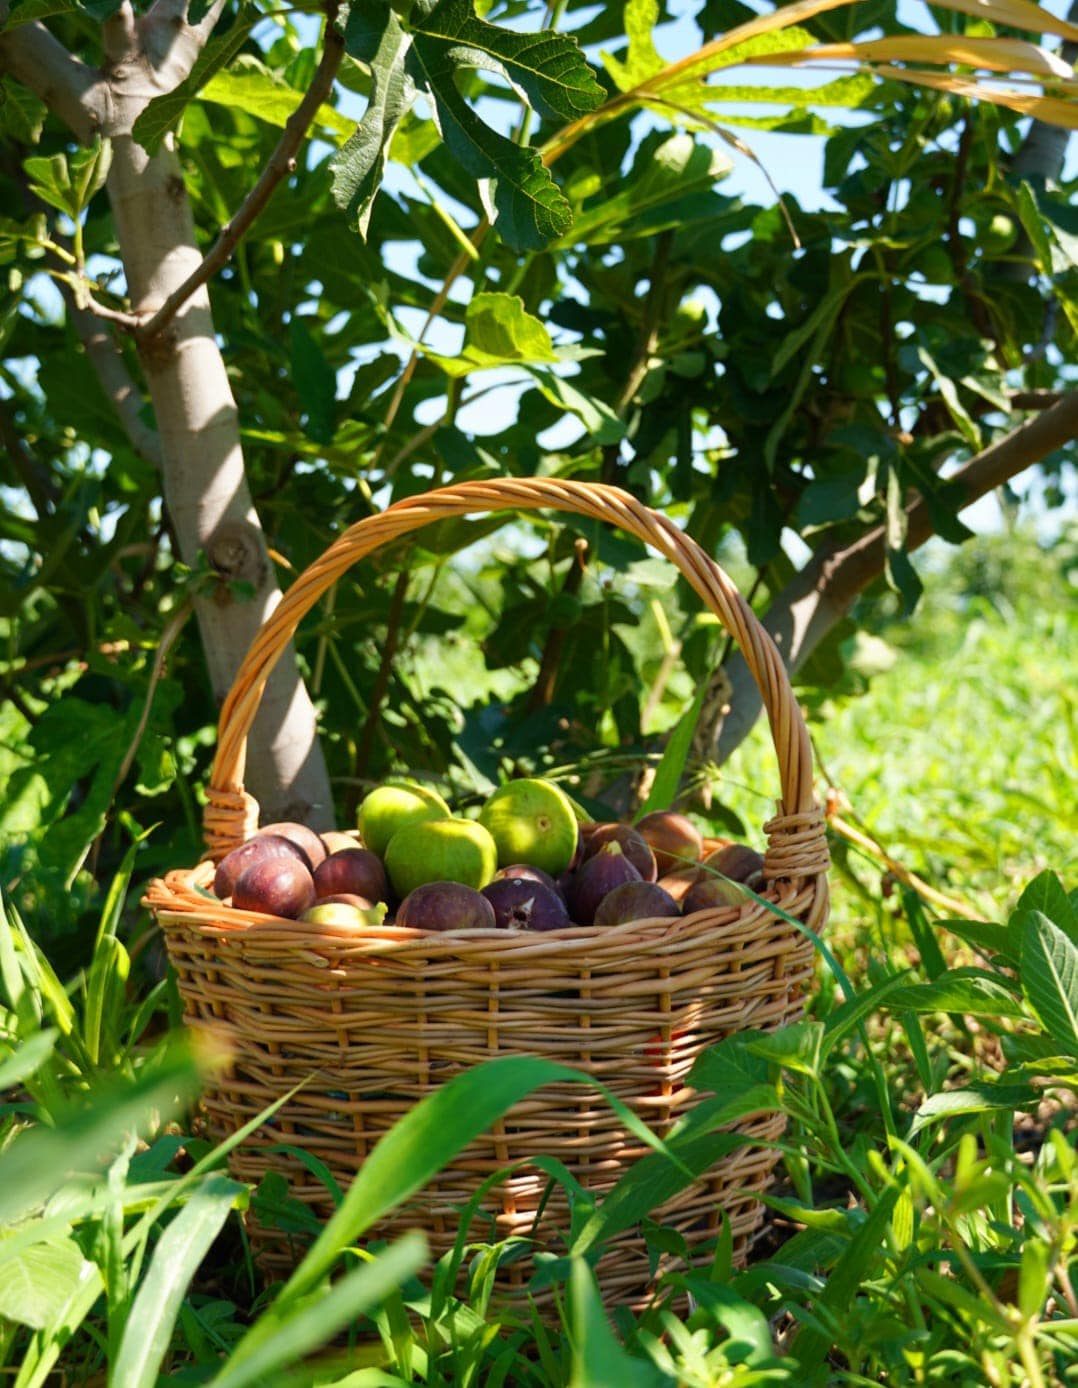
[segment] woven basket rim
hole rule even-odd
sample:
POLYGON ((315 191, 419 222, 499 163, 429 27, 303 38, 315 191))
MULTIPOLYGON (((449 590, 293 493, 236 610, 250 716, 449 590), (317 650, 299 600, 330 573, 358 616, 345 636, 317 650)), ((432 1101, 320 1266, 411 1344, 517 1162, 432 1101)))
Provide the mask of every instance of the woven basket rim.
POLYGON ((545 932, 506 928, 476 928, 445 931, 415 929, 388 924, 355 930, 339 929, 326 925, 311 926, 294 920, 234 908, 203 893, 198 878, 209 879, 212 865, 206 859, 191 869, 175 869, 150 883, 143 901, 153 912, 181 918, 218 938, 236 938, 248 942, 292 946, 303 952, 337 947, 354 951, 387 952, 394 946, 428 945, 437 947, 434 952, 451 956, 470 945, 487 945, 516 959, 553 954, 600 954, 639 937, 642 944, 660 952, 684 937, 696 940, 713 929, 729 944, 736 940, 739 926, 753 927, 745 930, 746 942, 781 924, 793 929, 771 905, 798 920, 791 907, 809 888, 767 886, 740 906, 712 908, 674 917, 649 917, 603 927, 577 925, 545 932))

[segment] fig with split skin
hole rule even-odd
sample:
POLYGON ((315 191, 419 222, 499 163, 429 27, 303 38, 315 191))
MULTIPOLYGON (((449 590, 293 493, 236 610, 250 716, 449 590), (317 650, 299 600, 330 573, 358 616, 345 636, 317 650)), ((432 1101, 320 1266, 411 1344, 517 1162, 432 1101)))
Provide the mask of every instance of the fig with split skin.
POLYGON ((236 909, 253 911, 295 920, 316 903, 313 875, 298 857, 281 856, 260 859, 252 863, 241 872, 235 883, 232 894, 232 904, 236 909))
POLYGON ((499 928, 531 930, 541 932, 568 928, 572 924, 565 902, 556 888, 536 879, 505 876, 497 878, 483 888, 482 894, 493 907, 496 923, 499 928))
POLYGON ((650 918, 670 918, 681 916, 681 908, 671 895, 655 882, 642 881, 625 883, 615 888, 603 897, 595 913, 594 922, 595 926, 612 926, 650 918))
POLYGON ((480 891, 456 882, 436 881, 419 885, 405 897, 398 909, 394 923, 399 927, 441 932, 470 929, 495 929, 496 925, 494 908, 480 891))

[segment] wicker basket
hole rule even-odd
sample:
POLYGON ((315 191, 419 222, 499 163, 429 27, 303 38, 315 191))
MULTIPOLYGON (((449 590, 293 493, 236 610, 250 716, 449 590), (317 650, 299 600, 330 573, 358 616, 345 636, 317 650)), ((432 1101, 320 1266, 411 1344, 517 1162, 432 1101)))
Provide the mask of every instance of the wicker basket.
MULTIPOLYGON (((761 690, 777 753, 781 787, 780 813, 767 824, 763 896, 818 932, 828 913, 826 825, 813 795, 811 746, 779 654, 721 568, 669 520, 611 486, 545 479, 468 482, 404 500, 350 527, 293 585, 255 639, 224 705, 205 815, 207 860, 153 882, 146 897, 164 932, 191 1027, 223 1035, 234 1060, 203 1096, 211 1134, 221 1139, 301 1081, 305 1086, 231 1158, 235 1176, 255 1183, 273 1168, 285 1174, 293 1194, 324 1218, 333 1208, 325 1191, 300 1162, 271 1148, 282 1143, 305 1147, 346 1185, 380 1136, 415 1103, 457 1072, 496 1055, 543 1055, 594 1075, 662 1134, 694 1099, 683 1081, 699 1051, 740 1029, 780 1027, 801 1017, 814 963, 811 940, 758 903, 600 929, 575 927, 543 935, 487 930, 441 934, 387 927, 348 937, 218 905, 205 892, 216 861, 256 830, 259 806, 243 789, 246 740, 268 674, 305 613, 351 565, 374 550, 434 521, 483 511, 557 509, 612 523, 669 558, 737 641, 761 690)), ((554 1156, 600 1196, 642 1152, 609 1107, 584 1085, 546 1086, 517 1106, 437 1177, 414 1202, 378 1227, 379 1237, 423 1226, 435 1257, 452 1245, 459 1209, 493 1171, 536 1155, 554 1156)), ((769 1182, 776 1152, 752 1145, 722 1160, 702 1179, 654 1214, 698 1246, 713 1236, 723 1208, 733 1229, 735 1257, 743 1258, 762 1218, 758 1195, 769 1182)), ((565 1212, 556 1195, 534 1220, 548 1180, 527 1164, 491 1192, 476 1237, 531 1235, 555 1248, 565 1212)), ((639 1234, 631 1230, 610 1246, 599 1266, 605 1298, 637 1301, 649 1283, 648 1253, 639 1234)), ((264 1269, 283 1272, 299 1253, 279 1231, 255 1227, 251 1236, 264 1269)), ((764 1113, 745 1122, 746 1130, 766 1140, 782 1132, 781 1117, 764 1113)), ((531 1275, 527 1261, 504 1270, 509 1292, 531 1275)))

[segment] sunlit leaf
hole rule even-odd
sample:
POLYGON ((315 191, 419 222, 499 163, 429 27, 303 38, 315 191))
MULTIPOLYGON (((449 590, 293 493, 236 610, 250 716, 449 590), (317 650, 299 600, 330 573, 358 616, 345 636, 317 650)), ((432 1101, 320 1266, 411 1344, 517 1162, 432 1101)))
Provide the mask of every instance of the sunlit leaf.
POLYGON ((362 236, 367 234, 373 203, 383 177, 387 150, 398 127, 414 102, 415 88, 404 67, 410 40, 389 4, 365 2, 351 7, 345 33, 348 51, 370 67, 371 87, 367 108, 357 128, 331 161, 334 200, 362 236))
POLYGON ((1020 977, 1026 998, 1054 1043, 1069 1054, 1078 1055, 1078 946, 1040 910, 1031 910, 1019 917, 1022 921, 1020 977))
POLYGON ((135 120, 132 132, 136 141, 152 155, 160 149, 165 137, 179 122, 187 106, 214 74, 228 66, 244 46, 252 29, 262 16, 257 13, 251 13, 246 3, 241 3, 238 13, 227 30, 213 34, 199 56, 189 76, 172 91, 152 99, 135 120))
MULTIPOLYGON (((241 54, 231 68, 215 73, 200 91, 199 96, 201 100, 244 112, 271 125, 283 127, 302 101, 305 93, 290 85, 251 55, 241 54)), ((355 128, 355 122, 342 115, 331 106, 323 104, 315 115, 315 124, 339 134, 349 135, 355 128)))
POLYGON ((496 292, 483 292, 472 297, 466 310, 464 343, 458 357, 450 358, 429 351, 425 354, 451 376, 463 376, 470 372, 516 364, 554 362, 558 361, 549 332, 541 320, 526 311, 519 296, 496 292))

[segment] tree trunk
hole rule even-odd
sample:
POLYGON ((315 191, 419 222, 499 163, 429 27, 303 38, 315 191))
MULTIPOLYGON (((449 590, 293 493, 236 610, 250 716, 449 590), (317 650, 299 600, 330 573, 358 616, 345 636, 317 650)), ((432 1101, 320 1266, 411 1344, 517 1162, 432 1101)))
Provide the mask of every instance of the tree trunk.
MULTIPOLYGON (((141 360, 159 431, 164 496, 184 562, 193 567, 202 553, 224 580, 241 580, 255 590, 250 598, 237 596, 226 581, 197 601, 196 611, 214 695, 220 703, 253 636, 281 597, 245 476, 237 410, 213 328, 208 292, 203 287, 192 295, 166 330, 143 347, 141 360)), ((110 72, 110 117, 103 133, 111 137, 113 156, 108 185, 132 312, 147 315, 187 278, 201 259, 182 170, 171 137, 153 158, 130 136, 134 120, 157 90, 140 55, 127 49, 110 72)), ((300 677, 291 646, 270 678, 251 734, 245 784, 261 805, 264 819, 300 819, 317 828, 333 822, 331 791, 317 732, 315 711, 300 677)))

